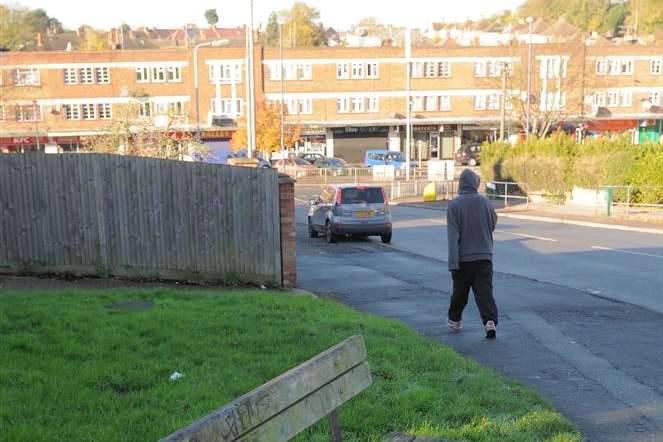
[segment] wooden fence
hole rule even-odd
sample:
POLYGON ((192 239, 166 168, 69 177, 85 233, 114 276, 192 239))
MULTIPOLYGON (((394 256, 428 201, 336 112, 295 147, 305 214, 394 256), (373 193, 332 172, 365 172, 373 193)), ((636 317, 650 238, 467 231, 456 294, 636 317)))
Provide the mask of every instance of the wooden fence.
POLYGON ((68 273, 90 275, 178 279, 237 280, 281 285, 281 237, 279 217, 279 187, 277 173, 272 170, 256 169, 102 154, 10 154, 0 156, 0 273, 68 273))

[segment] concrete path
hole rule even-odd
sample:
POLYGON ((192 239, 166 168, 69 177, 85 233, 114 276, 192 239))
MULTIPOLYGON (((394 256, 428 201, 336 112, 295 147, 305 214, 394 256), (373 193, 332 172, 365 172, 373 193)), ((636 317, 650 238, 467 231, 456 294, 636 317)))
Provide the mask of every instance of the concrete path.
MULTIPOLYGON (((535 388, 578 425, 589 441, 663 441, 663 346, 661 338, 663 327, 663 314, 644 307, 592 295, 589 291, 571 287, 582 280, 582 269, 562 268, 558 273, 575 270, 568 280, 574 284, 538 281, 530 277, 501 271, 499 264, 495 275, 495 291, 501 315, 497 341, 485 341, 475 304, 470 302, 464 318, 465 328, 461 334, 450 334, 446 325, 446 313, 450 296, 451 282, 446 267, 442 223, 439 218, 406 211, 398 214, 393 245, 388 247, 373 241, 347 240, 334 245, 326 244, 322 239, 307 239, 304 223, 304 208, 298 208, 298 264, 300 287, 319 293, 335 296, 340 301, 359 310, 401 320, 424 334, 452 347, 459 352, 535 388)), ((565 255, 546 252, 545 246, 559 246, 559 238, 547 228, 533 232, 513 227, 510 221, 497 227, 517 248, 504 247, 497 253, 504 262, 509 254, 523 264, 533 256, 550 254, 550 274, 565 255)), ((640 289, 647 291, 663 268, 657 258, 634 255, 634 259, 645 258, 655 260, 634 278, 642 277, 645 284, 632 283, 640 289)), ((586 257, 587 263, 600 258, 600 254, 586 257)), ((656 287, 651 287, 650 299, 655 300, 656 287)), ((585 232, 584 240, 597 240, 585 232)), ((527 271, 534 271, 535 263, 530 264, 527 271)), ((651 254, 659 255, 657 247, 651 254)))

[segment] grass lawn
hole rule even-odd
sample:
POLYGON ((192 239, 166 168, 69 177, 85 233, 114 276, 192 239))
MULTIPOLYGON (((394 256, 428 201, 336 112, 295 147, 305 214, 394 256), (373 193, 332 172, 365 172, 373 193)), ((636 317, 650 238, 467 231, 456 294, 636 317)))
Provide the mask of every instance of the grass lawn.
MULTIPOLYGON (((544 402, 538 394, 483 367, 422 336, 402 324, 359 313, 333 302, 275 292, 253 291, 214 292, 126 289, 122 290, 2 293, 0 302, 0 441, 154 441, 193 421, 351 335, 361 334, 365 337, 374 384, 340 409, 345 441, 379 441, 390 431, 405 431, 457 440, 486 441, 580 441, 580 435, 571 423, 544 402), (176 370, 185 376, 174 383, 168 378, 176 370)), ((298 437, 298 441, 329 441, 325 420, 298 437)))

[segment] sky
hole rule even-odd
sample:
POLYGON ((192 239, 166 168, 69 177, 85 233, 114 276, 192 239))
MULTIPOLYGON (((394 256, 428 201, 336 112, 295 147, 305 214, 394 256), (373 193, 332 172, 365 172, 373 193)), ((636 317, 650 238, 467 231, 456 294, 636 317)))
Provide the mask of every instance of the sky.
MULTIPOLYGON (((240 26, 248 21, 249 0, 218 1, 206 0, 113 0, 109 1, 69 0, 2 0, 2 4, 18 4, 32 9, 43 8, 49 16, 57 18, 68 28, 75 28, 81 24, 88 24, 94 27, 106 29, 125 22, 134 27, 143 25, 167 28, 179 27, 187 23, 194 23, 205 27, 204 11, 215 7, 220 17, 219 27, 240 26)), ((366 16, 375 16, 380 22, 396 25, 428 28, 433 21, 444 21, 448 22, 479 18, 519 6, 523 0, 309 0, 304 1, 320 10, 323 24, 344 30, 366 16)), ((254 24, 265 27, 270 12, 290 7, 294 0, 254 0, 254 24)))

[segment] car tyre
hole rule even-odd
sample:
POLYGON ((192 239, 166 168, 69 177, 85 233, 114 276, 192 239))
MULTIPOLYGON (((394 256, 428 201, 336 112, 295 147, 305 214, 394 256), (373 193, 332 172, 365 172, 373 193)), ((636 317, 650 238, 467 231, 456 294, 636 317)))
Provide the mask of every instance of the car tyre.
POLYGON ((387 233, 385 233, 380 235, 382 243, 387 244, 389 244, 391 241, 392 237, 392 233, 391 231, 387 233))
POLYGON ((326 227, 326 236, 327 242, 331 244, 337 242, 337 235, 333 231, 331 223, 327 220, 326 227))
POLYGON ((312 221, 309 217, 308 222, 308 229, 309 237, 312 238, 318 238, 318 233, 314 228, 312 224, 312 221))

